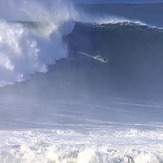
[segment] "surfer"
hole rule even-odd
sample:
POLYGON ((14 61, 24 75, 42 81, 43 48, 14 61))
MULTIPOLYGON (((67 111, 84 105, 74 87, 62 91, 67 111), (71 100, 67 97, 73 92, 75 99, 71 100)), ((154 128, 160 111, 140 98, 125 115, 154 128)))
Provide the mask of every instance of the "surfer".
POLYGON ((93 56, 83 52, 76 52, 78 53, 86 56, 93 59, 104 63, 108 63, 109 62, 108 59, 99 55, 93 56))
POLYGON ((102 62, 107 63, 108 62, 107 58, 102 57, 99 55, 95 56, 92 56, 93 59, 94 57, 94 59, 99 61, 102 62))

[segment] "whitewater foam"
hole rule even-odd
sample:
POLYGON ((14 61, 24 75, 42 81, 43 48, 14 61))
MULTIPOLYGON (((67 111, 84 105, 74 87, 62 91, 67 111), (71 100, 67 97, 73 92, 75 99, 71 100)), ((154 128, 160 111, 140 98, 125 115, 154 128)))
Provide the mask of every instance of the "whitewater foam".
POLYGON ((67 56, 67 49, 66 45, 62 42, 62 38, 63 34, 67 34, 72 30, 73 26, 72 17, 73 7, 68 2, 60 1, 56 0, 55 2, 47 4, 43 2, 31 1, 15 1, 11 2, 7 1, 1 1, 2 6, 11 12, 9 13, 1 7, 3 9, 0 11, 2 16, 0 22, 0 68, 0 86, 2 86, 16 82, 19 82, 28 79, 30 75, 36 72, 46 72, 48 64, 54 64, 57 59, 63 58, 67 56), (15 7, 18 10, 14 10, 15 7))
POLYGON ((22 162, 26 163, 35 162, 55 162, 60 163, 64 162, 93 163, 97 163, 110 162, 115 163, 119 162, 124 163, 158 163, 163 161, 163 146, 159 142, 163 140, 161 132, 157 131, 142 131, 133 129, 129 130, 117 130, 99 131, 101 130, 95 131, 82 133, 70 129, 65 130, 45 130, 40 131, 36 130, 22 131, 0 131, 0 137, 2 141, 0 145, 0 162, 22 162), (157 135, 157 137, 154 136, 157 135))

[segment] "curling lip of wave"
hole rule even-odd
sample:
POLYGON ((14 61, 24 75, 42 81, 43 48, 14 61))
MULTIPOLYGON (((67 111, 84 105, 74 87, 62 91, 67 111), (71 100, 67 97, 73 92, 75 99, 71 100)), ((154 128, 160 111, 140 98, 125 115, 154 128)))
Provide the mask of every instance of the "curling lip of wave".
POLYGON ((113 21, 99 21, 92 23, 86 22, 82 22, 80 21, 76 22, 76 23, 89 25, 93 27, 99 27, 103 28, 104 26, 104 28, 108 26, 119 27, 123 27, 127 26, 131 28, 130 29, 134 28, 135 29, 145 29, 143 30, 147 29, 160 30, 158 31, 163 32, 163 28, 155 26, 150 25, 137 21, 132 21, 126 20, 120 21, 122 20, 117 21, 111 20, 113 21))

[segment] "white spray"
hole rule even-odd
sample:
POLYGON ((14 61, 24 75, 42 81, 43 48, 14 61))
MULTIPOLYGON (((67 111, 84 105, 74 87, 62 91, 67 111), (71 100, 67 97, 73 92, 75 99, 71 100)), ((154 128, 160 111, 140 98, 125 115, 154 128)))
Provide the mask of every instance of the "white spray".
POLYGON ((25 80, 30 77, 28 75, 37 72, 47 72, 47 65, 55 63, 56 60, 63 58, 67 56, 67 48, 65 44, 63 44, 62 39, 63 34, 69 33, 72 29, 73 25, 72 21, 76 14, 72 4, 67 1, 66 2, 57 0, 53 1, 43 2, 39 1, 23 1, 15 0, 11 1, 7 0, 2 0, 0 3, 0 61, 0 86, 4 86, 4 85, 25 80))

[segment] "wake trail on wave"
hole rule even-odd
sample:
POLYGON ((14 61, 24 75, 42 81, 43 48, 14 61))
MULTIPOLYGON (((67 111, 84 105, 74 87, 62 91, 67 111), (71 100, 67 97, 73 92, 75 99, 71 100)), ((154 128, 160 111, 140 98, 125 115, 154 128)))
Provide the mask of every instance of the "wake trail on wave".
POLYGON ((93 56, 83 52, 77 52, 75 53, 81 54, 85 56, 100 62, 104 63, 108 63, 109 62, 107 58, 101 57, 103 56, 97 55, 93 56))

